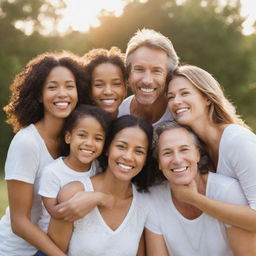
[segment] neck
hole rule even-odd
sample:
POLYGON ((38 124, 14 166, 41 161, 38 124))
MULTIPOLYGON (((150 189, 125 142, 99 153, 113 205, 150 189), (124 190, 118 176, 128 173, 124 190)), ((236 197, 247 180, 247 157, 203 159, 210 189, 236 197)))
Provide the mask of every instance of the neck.
POLYGON ((220 140, 224 130, 227 126, 227 124, 219 124, 219 125, 208 122, 203 124, 197 125, 192 125, 191 127, 193 130, 198 136, 205 144, 210 157, 213 163, 215 168, 216 168, 218 160, 218 156, 220 140))
POLYGON ((130 110, 132 114, 138 117, 145 119, 151 123, 154 123, 158 121, 162 116, 165 112, 167 107, 168 100, 166 96, 164 95, 162 95, 153 103, 149 105, 143 105, 138 102, 135 97, 133 99, 131 103, 130 110))
POLYGON ((106 170, 106 171, 97 175, 92 178, 93 183, 96 187, 97 191, 113 195, 116 198, 122 198, 122 199, 131 197, 132 195, 132 185, 130 181, 122 181, 118 180, 112 175, 111 171, 106 170))
MULTIPOLYGON (((196 207, 188 203, 183 202, 178 199, 175 195, 175 193, 172 188, 171 191, 173 191, 173 193, 171 193, 173 202, 176 208, 185 218, 190 219, 194 219, 198 217, 202 214, 202 211, 196 207)), ((206 193, 206 187, 208 175, 207 174, 201 175, 203 174, 198 173, 195 178, 194 180, 196 184, 198 192, 199 193, 205 195, 206 193)), ((171 188, 171 183, 170 186, 171 188)))

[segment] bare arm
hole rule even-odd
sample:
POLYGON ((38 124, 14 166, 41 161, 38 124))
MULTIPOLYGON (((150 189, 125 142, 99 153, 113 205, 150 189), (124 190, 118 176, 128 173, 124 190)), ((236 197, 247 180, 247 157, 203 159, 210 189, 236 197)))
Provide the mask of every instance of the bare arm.
POLYGON ((164 239, 162 235, 156 234, 150 231, 146 228, 145 230, 146 246, 147 256, 160 256, 158 255, 164 256, 168 256, 168 250, 165 243, 164 239))
MULTIPOLYGON (((60 216, 66 221, 72 222, 79 219, 83 217, 91 211, 96 205, 107 206, 113 203, 113 199, 111 195, 108 195, 104 193, 98 192, 94 192, 84 191, 83 186, 81 187, 79 191, 76 189, 76 185, 69 185, 77 182, 71 182, 63 187, 61 190, 62 192, 58 196, 58 204, 54 207, 54 211, 56 211, 56 216, 60 216), (70 187, 67 190, 66 186, 70 187), (69 190, 69 193, 64 191, 69 190)), ((83 184, 79 182, 81 185, 83 184)))
POLYGON ((145 245, 145 235, 144 233, 146 232, 143 232, 141 236, 141 239, 140 240, 138 249, 137 254, 136 256, 145 256, 145 248, 146 250, 145 245))
POLYGON ((7 183, 10 211, 12 229, 15 234, 21 237, 32 245, 45 253, 49 256, 66 256, 50 239, 38 226, 32 223, 30 218, 33 198, 33 184, 31 184, 16 180, 8 180, 7 183))
POLYGON ((250 232, 234 227, 229 227, 231 228, 227 228, 227 233, 232 251, 234 255, 235 256, 244 256, 244 255, 248 256, 252 256, 256 255, 256 233, 250 232))
POLYGON ((221 222, 229 224, 233 226, 247 230, 247 231, 256 232, 256 211, 251 209, 249 206, 244 206, 226 203, 211 199, 199 193, 198 193, 196 185, 194 181, 187 185, 172 185, 172 193, 174 193, 176 198, 182 201, 190 204, 198 208, 209 215, 221 221, 221 222))
POLYGON ((97 192, 88 192, 84 191, 84 187, 82 183, 78 181, 76 181, 65 185, 60 191, 58 195, 57 201, 62 205, 68 205, 64 211, 67 217, 64 218, 64 220, 60 220, 52 218, 48 230, 48 234, 58 247, 65 251, 67 250, 71 237, 73 229, 73 221, 76 220, 77 215, 74 217, 73 215, 76 209, 76 204, 85 204, 83 212, 78 212, 78 216, 82 215, 82 217, 86 214, 90 212, 96 205, 107 205, 113 203, 112 196, 103 193, 97 192), (70 211, 69 204, 72 206, 70 211), (78 200, 75 199, 78 198, 78 200), (73 201, 74 199, 75 203, 73 201))

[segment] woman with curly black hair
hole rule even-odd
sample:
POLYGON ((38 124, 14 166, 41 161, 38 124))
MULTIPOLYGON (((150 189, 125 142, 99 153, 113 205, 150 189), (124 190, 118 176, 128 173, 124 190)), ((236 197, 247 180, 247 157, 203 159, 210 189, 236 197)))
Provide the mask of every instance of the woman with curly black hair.
POLYGON ((85 63, 85 70, 87 74, 87 78, 90 92, 90 96, 91 100, 94 104, 99 106, 105 110, 111 113, 113 117, 117 117, 119 105, 120 105, 126 96, 127 92, 127 88, 126 84, 127 78, 127 74, 125 66, 123 60, 123 56, 119 48, 113 47, 109 50, 101 48, 94 49, 90 51, 82 57, 85 63))
POLYGON ((8 118, 7 122, 13 126, 13 130, 17 133, 14 137, 10 145, 5 166, 5 177, 7 184, 9 203, 5 216, 1 219, 0 224, 1 233, 0 236, 0 255, 19 256, 17 255, 30 256, 36 253, 36 248, 43 249, 50 255, 59 256, 65 255, 48 237, 37 225, 38 218, 41 212, 41 200, 38 194, 39 180, 44 166, 52 161, 60 155, 60 151, 61 133, 65 118, 68 116, 78 103, 85 103, 87 94, 85 85, 84 72, 77 56, 67 52, 51 53, 47 52, 36 57, 28 63, 25 67, 15 78, 11 88, 12 94, 8 105, 4 107, 6 113, 8 118))

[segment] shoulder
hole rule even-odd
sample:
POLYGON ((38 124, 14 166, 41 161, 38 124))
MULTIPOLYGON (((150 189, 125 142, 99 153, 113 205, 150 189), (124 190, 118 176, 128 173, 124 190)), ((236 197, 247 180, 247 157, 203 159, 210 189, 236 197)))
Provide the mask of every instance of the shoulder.
POLYGON ((131 95, 129 96, 123 100, 124 101, 120 104, 119 109, 118 117, 128 114, 130 114, 130 105, 132 100, 134 96, 135 95, 131 95))
POLYGON ((16 146, 22 145, 24 147, 28 148, 39 147, 42 143, 43 142, 38 133, 34 125, 32 124, 25 128, 23 128, 19 131, 17 133, 14 137, 11 143, 11 146, 15 145, 16 146))
POLYGON ((211 198, 217 200, 224 202, 238 204, 247 205, 247 201, 245 197, 240 184, 238 180, 234 178, 224 175, 216 173, 212 173, 210 172, 208 176, 207 186, 207 190, 206 195, 211 198))
POLYGON ((150 188, 148 192, 142 193, 142 195, 144 198, 144 200, 149 201, 147 202, 151 203, 153 202, 162 204, 162 201, 166 200, 166 197, 168 197, 169 189, 168 183, 166 182, 161 183, 163 184, 153 186, 151 187, 150 188))
POLYGON ((256 142, 256 136, 253 132, 246 128, 240 125, 236 124, 229 124, 224 130, 221 140, 221 142, 223 142, 226 144, 239 144, 239 145, 245 141, 251 140, 255 142, 256 142))

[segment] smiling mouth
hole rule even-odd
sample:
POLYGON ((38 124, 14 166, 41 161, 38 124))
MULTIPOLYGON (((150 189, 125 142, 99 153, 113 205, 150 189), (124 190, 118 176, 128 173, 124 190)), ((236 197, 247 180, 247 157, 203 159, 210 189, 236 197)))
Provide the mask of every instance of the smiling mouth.
POLYGON ((142 92, 146 93, 150 93, 156 90, 155 88, 139 88, 142 92))
POLYGON ((187 111, 190 109, 187 107, 183 108, 181 108, 175 111, 176 114, 179 114, 187 111))
POLYGON ((84 152, 82 153, 90 154, 90 155, 94 154, 94 151, 86 149, 80 149, 80 151, 84 152))
POLYGON ((122 169, 127 170, 129 170, 134 169, 132 168, 134 167, 130 166, 120 163, 118 163, 118 167, 119 165, 122 169))
POLYGON ((116 101, 116 99, 101 99, 101 103, 102 102, 108 105, 114 104, 116 101))
POLYGON ((69 107, 67 106, 71 103, 67 102, 54 102, 53 104, 58 107, 60 108, 64 108, 69 107))
POLYGON ((185 172, 188 168, 189 167, 183 167, 179 168, 176 168, 170 169, 172 172, 177 173, 185 172))

